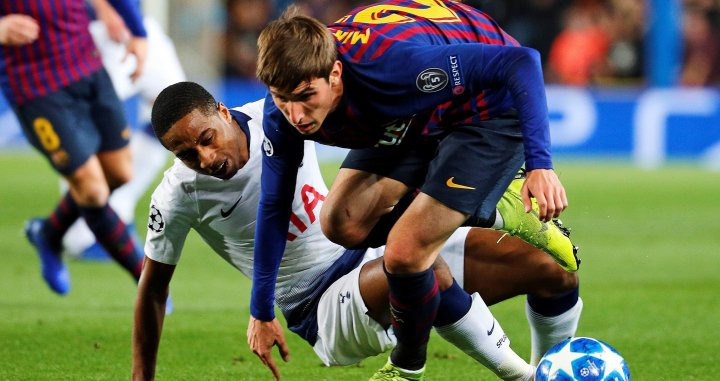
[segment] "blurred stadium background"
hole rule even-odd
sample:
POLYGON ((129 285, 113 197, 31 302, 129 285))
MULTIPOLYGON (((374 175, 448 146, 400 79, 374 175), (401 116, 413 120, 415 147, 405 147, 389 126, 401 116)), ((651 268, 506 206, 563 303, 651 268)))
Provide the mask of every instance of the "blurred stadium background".
MULTIPOLYGON (((634 380, 714 380, 720 372, 717 361, 720 276, 720 91, 720 0, 475 0, 466 2, 486 11, 522 43, 541 51, 546 77, 555 165, 568 191, 572 207, 563 215, 582 251, 581 290, 586 308, 577 334, 596 337, 615 346, 628 360, 634 380)), ((49 210, 59 195, 58 178, 41 157, 28 146, 7 103, 0 100, 0 239, 3 249, 0 283, 0 380, 127 379, 130 367, 130 335, 134 294, 132 282, 115 267, 95 262, 72 261, 73 292, 63 299, 49 292, 39 275, 36 256, 22 234, 23 220, 49 210)), ((246 347, 245 338, 250 284, 212 254, 195 235, 189 241, 171 288, 177 312, 166 319, 158 367, 159 379, 270 379, 270 374, 246 347)), ((174 41, 188 78, 207 86, 230 107, 263 97, 264 88, 253 79, 257 33, 291 1, 237 0, 150 0, 143 2, 146 13, 160 21, 174 41)), ((291 363, 280 366, 286 379, 365 379, 386 360, 381 356, 350 368, 323 369, 308 346, 287 332, 293 356, 291 363)), ((437 380, 492 379, 490 373, 467 360, 463 354, 434 337, 431 341, 428 377, 437 380)), ((521 297, 493 308, 521 356, 530 353, 521 297)), ((339 0, 305 0, 296 2, 309 13, 329 23, 363 1, 339 0)), ((332 180, 343 151, 320 148, 328 183, 332 180)), ((147 198, 138 205, 136 224, 142 236, 147 218, 147 198)), ((135 98, 127 102, 130 120, 134 120, 135 98)))

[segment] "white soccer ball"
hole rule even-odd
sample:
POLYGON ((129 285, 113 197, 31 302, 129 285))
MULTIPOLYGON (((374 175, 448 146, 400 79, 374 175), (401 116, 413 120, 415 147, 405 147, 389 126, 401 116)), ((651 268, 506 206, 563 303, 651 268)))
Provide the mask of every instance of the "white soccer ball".
POLYGON ((606 343, 596 339, 585 337, 576 337, 562 342, 552 347, 543 357, 540 361, 535 376, 535 381, 630 381, 630 373, 624 358, 612 347, 606 343))

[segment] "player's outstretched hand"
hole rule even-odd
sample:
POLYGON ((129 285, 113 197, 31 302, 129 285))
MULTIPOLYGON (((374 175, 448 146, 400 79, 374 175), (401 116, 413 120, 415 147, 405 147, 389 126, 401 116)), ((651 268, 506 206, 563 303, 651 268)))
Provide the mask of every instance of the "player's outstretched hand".
POLYGON ((258 320, 250 316, 247 333, 248 340, 248 344, 253 352, 259 357, 260 361, 272 371, 275 380, 280 380, 280 375, 272 355, 272 346, 277 345, 282 358, 287 363, 290 359, 289 349, 285 340, 283 330, 277 319, 268 322, 258 320))
POLYGON ((538 216, 541 221, 547 222, 554 218, 559 217, 560 213, 567 208, 568 203, 565 190, 559 179, 554 171, 550 169, 536 169, 528 172, 521 191, 523 202, 526 212, 530 211, 532 207, 530 197, 535 197, 538 204, 539 214, 538 216))
POLYGON ((131 75, 132 82, 139 79, 143 72, 144 66, 146 60, 148 47, 146 38, 134 36, 128 42, 126 47, 127 53, 123 61, 131 54, 135 56, 136 60, 136 67, 134 71, 131 75))
POLYGON ((38 22, 33 18, 29 16, 21 14, 8 14, 0 18, 0 44, 5 45, 12 45, 17 46, 29 44, 33 42, 38 38, 40 30, 38 22))

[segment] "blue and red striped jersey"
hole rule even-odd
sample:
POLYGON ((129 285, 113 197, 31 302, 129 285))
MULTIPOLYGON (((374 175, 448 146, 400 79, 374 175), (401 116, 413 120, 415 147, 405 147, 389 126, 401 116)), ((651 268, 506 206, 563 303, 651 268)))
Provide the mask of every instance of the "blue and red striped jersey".
POLYGON ((471 123, 481 129, 487 120, 506 119, 522 128, 526 169, 552 168, 547 105, 539 55, 535 50, 522 47, 487 15, 465 4, 440 0, 389 0, 356 9, 328 27, 336 41, 338 59, 342 64, 343 93, 339 105, 326 117, 318 131, 311 135, 300 135, 275 105, 270 94, 266 96, 263 125, 266 138, 257 222, 254 273, 266 276, 253 281, 251 312, 257 318, 266 319, 272 315, 273 284, 261 280, 276 272, 284 247, 284 233, 287 229, 294 180, 302 160, 303 139, 349 148, 400 145, 411 134, 440 134, 455 126, 471 123))
MULTIPOLYGON (((407 43, 424 47, 479 43, 493 45, 519 46, 518 42, 499 27, 494 20, 484 13, 465 4, 435 0, 418 1, 392 0, 355 9, 329 27, 336 39, 340 59, 350 69, 343 81, 356 79, 361 81, 371 76, 373 80, 402 85, 398 80, 396 70, 383 68, 401 67, 405 69, 439 67, 454 78, 447 88, 456 96, 434 106, 431 111, 425 109, 426 117, 421 119, 425 133, 460 122, 477 122, 505 114, 512 106, 510 95, 505 88, 491 88, 466 91, 464 73, 474 62, 463 62, 457 56, 447 63, 432 61, 426 56, 417 52, 413 55, 404 56, 394 52, 410 53, 414 50, 403 48, 407 43)), ((364 105, 360 102, 356 106, 349 102, 348 107, 357 106, 357 110, 351 110, 356 114, 361 113, 364 105)), ((380 89, 384 92, 392 92, 392 89, 380 89)))
MULTIPOLYGON (((0 86, 6 98, 13 104, 20 105, 32 99, 50 94, 95 72, 103 65, 88 29, 89 18, 85 0, 0 0, 0 17, 12 14, 24 14, 32 17, 38 22, 40 30, 38 39, 30 44, 22 46, 0 46, 0 86)), ((129 4, 117 10, 125 19, 132 20, 139 18, 140 14, 135 5, 126 0, 122 0, 129 4), (136 12, 129 18, 127 8, 136 12)), ((139 35, 144 35, 144 28, 135 29, 139 35)), ((112 0, 113 6, 120 1, 112 0)))

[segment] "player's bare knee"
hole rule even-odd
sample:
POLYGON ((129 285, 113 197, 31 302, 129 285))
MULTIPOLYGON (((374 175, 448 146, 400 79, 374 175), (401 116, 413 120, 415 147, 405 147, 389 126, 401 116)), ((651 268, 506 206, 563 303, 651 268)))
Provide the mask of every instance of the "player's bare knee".
POLYGON ((430 265, 425 266, 421 258, 417 257, 418 250, 413 250, 409 245, 401 243, 397 244, 389 241, 385 248, 384 257, 384 262, 387 270, 391 273, 412 273, 424 271, 430 267, 430 265))
POLYGON ((557 295, 562 294, 577 288, 579 284, 579 280, 577 274, 568 272, 564 270, 558 265, 553 262, 539 266, 538 270, 539 270, 545 273, 544 279, 540 287, 537 288, 534 293, 540 296, 547 297, 551 297, 557 295))
POLYGON ((368 232, 359 225, 351 220, 348 211, 342 210, 338 214, 337 209, 329 210, 332 209, 323 207, 320 214, 320 221, 323 234, 331 241, 345 247, 354 247, 364 241, 367 236, 368 232))
POLYGON ((438 257, 434 263, 432 267, 436 277, 438 285, 440 291, 444 291, 451 287, 453 282, 453 276, 448 265, 442 258, 443 257, 438 257))
POLYGON ((108 186, 103 182, 96 181, 94 182, 87 182, 74 186, 71 183, 71 194, 78 205, 90 207, 99 207, 105 205, 108 201, 110 192, 108 186))
POLYGON ((131 170, 127 170, 120 173, 111 174, 107 175, 107 180, 109 188, 112 190, 116 189, 130 182, 133 174, 131 170))

